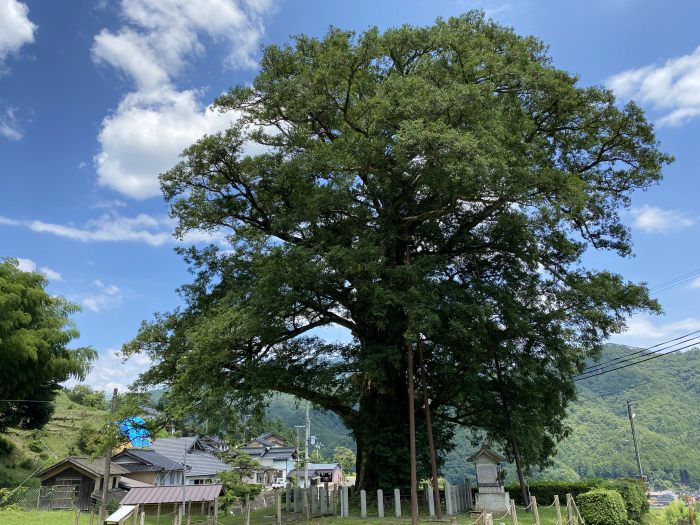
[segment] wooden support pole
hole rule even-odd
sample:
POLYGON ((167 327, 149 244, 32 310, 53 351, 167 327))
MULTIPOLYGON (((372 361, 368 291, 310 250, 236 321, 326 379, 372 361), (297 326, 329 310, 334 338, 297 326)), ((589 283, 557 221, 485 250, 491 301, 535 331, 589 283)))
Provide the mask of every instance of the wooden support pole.
POLYGON ((384 499, 383 490, 378 488, 377 493, 377 501, 378 517, 380 518, 384 518, 384 499))
POLYGON ((573 511, 571 501, 571 494, 566 494, 566 513, 567 525, 572 525, 573 523, 573 511))
POLYGON ((145 525, 145 517, 146 517, 145 513, 145 509, 141 511, 140 516, 140 525, 145 525))
POLYGON ((557 520, 556 525, 563 525, 562 521, 562 517, 560 503, 558 495, 554 495, 554 502, 556 513, 557 520))
POLYGON ((89 517, 89 525, 94 525, 94 509, 92 508, 90 508, 89 517))
POLYGON ((187 505, 187 525, 191 525, 192 505, 191 499, 187 505))
POLYGON ((511 499, 510 503, 511 517, 512 521, 512 525, 518 525, 517 512, 516 506, 514 500, 511 499))
POLYGON ((540 518, 537 503, 536 497, 532 495, 531 499, 531 503, 534 515, 535 525, 541 525, 540 522, 540 518))

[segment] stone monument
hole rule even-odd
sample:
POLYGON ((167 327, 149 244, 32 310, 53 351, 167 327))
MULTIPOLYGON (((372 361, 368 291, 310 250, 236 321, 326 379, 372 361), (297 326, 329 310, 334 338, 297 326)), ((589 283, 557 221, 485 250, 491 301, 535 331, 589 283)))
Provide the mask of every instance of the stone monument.
POLYGON ((505 462, 505 458, 490 449, 487 445, 483 445, 476 453, 466 460, 475 464, 478 490, 475 505, 475 510, 500 514, 504 514, 510 511, 510 499, 509 494, 505 491, 501 475, 501 464, 505 462))

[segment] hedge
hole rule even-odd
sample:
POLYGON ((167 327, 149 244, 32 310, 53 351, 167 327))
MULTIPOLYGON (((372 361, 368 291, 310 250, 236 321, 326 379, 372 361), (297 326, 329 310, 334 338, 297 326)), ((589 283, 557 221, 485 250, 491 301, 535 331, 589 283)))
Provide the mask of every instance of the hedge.
POLYGON ((649 505, 646 494, 646 488, 644 484, 641 480, 633 478, 620 478, 606 482, 606 488, 614 490, 620 494, 624 502, 626 508, 628 519, 632 522, 641 523, 644 515, 648 513, 649 509, 649 505))
MULTIPOLYGON (((555 495, 559 496, 561 504, 565 505, 566 500, 565 498, 566 494, 571 494, 575 499, 581 494, 596 488, 604 487, 605 481, 597 478, 593 478, 575 482, 553 481, 540 481, 532 482, 529 486, 530 494, 536 497, 539 504, 548 505, 552 503, 555 495)), ((522 500, 519 484, 506 485, 505 490, 510 493, 510 497, 520 506, 526 505, 522 500)))
POLYGON ((620 493, 615 490, 605 489, 598 488, 582 494, 577 497, 576 502, 582 518, 587 525, 627 525, 627 512, 625 507, 625 503, 620 493))

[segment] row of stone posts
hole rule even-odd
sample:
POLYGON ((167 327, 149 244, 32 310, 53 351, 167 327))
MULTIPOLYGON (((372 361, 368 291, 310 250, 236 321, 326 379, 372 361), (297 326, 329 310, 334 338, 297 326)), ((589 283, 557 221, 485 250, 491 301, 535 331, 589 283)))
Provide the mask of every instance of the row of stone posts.
MULTIPOLYGON (((345 485, 329 488, 329 484, 325 483, 322 487, 315 486, 305 489, 287 484, 285 491, 285 512, 306 513, 310 515, 337 515, 339 506, 339 517, 349 517, 349 487, 345 485)), ((448 482, 445 483, 445 498, 447 515, 454 515, 474 508, 474 501, 469 480, 465 480, 463 484, 453 485, 448 482)), ((423 488, 430 516, 436 516, 436 511, 431 486, 426 483, 423 488)), ((380 519, 385 517, 384 500, 384 492, 380 489, 376 492, 377 510, 377 515, 380 519)), ((360 514, 362 518, 368 518, 368 500, 366 490, 361 490, 360 495, 360 514)), ((393 497, 394 501, 394 513, 397 518, 402 516, 400 489, 394 489, 393 497)))
MULTIPOLYGON (((453 485, 446 481, 445 484, 445 498, 447 515, 453 515, 470 510, 474 510, 474 500, 470 482, 467 478, 462 484, 453 485)), ((434 512, 429 515, 433 516, 434 512)), ((429 501, 433 501, 431 497, 429 501)))

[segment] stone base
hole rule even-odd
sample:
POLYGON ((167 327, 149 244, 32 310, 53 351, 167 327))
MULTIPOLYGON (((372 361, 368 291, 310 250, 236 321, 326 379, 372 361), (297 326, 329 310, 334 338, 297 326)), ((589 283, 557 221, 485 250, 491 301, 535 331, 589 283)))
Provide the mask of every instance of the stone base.
POLYGON ((483 510, 490 513, 494 513, 500 516, 510 512, 510 498, 508 493, 484 493, 480 492, 476 494, 475 510, 479 511, 483 510))

